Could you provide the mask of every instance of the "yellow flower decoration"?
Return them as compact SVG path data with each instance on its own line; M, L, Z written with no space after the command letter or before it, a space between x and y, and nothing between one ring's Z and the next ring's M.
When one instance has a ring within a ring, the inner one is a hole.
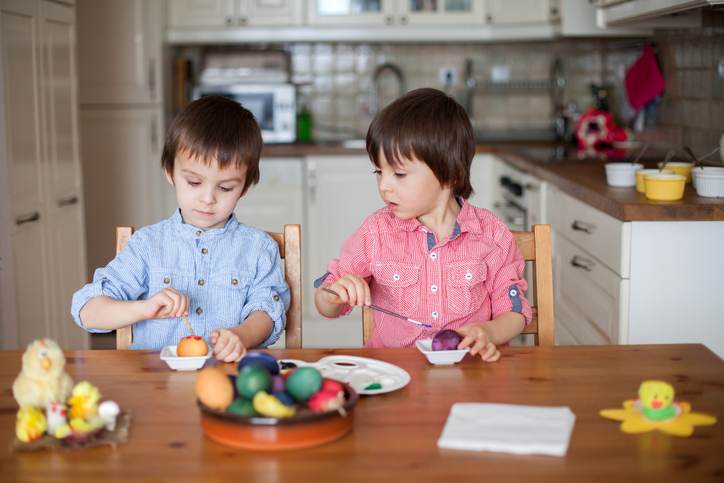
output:
M686 437L692 435L695 426L713 425L717 421L715 417L701 413L692 413L690 403L673 401L674 391L670 385L661 381L643 381L639 391L639 400L628 400L623 403L623 409L604 409L599 413L602 417L622 422L620 428L624 433L635 434L658 430L671 435Z

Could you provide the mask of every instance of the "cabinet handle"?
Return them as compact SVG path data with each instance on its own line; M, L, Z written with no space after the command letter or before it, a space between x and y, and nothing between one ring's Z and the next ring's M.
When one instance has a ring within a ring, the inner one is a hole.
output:
M227 17L226 20L226 24L227 26L231 26L233 23L233 18L231 17Z
M307 179L309 195L309 200L311 204L316 201L317 182L316 171L316 166L310 163L308 169L307 175Z
M155 62L152 57L149 61L148 77L148 81L150 96L154 100L156 96L156 66Z
M15 220L16 225L19 226L23 224L38 221L40 218L40 214L36 211L32 213L27 215L21 215L16 217Z
M493 22L493 16L489 14L487 15L486 16L486 23L490 24L491 23Z
M385 18L385 24L390 25L392 25L394 20L392 15L387 15Z
M243 17L239 17L238 21L239 23L239 25L247 25L248 21L248 19L249 18L241 16Z
M595 263L591 261L576 255L572 258L570 262L573 267L580 268L588 272L592 271L595 265Z
M595 225L577 220L574 220L571 225L571 229L575 231L581 231L588 234L592 234L595 228Z
M72 195L67 197L58 199L57 202L59 207L74 205L78 202L78 198L76 195Z
M401 16L399 20L400 24L404 25L407 24L408 20L407 16L403 16L405 15Z

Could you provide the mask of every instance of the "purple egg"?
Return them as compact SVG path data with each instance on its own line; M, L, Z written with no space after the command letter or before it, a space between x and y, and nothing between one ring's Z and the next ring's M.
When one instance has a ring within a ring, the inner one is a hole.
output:
M285 387L285 381L283 377L279 375L274 375L276 376L272 376L271 386L271 390L273 393L282 392L284 391Z
M295 402L291 395L284 391L281 391L277 392L273 392L272 395L278 399L283 404L287 406L292 406L296 403Z
M462 340L462 337L454 330L445 329L437 332L433 338L432 343L432 351L457 350L459 344Z

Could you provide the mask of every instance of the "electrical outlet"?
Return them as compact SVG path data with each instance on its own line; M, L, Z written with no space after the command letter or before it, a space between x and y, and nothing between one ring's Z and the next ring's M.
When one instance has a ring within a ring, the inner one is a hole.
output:
M455 85L458 81L458 72L456 68L452 67L441 67L439 70L439 81L441 85L446 86L450 86Z
M723 57L719 59L718 64L718 75L719 79L724 79L724 57Z

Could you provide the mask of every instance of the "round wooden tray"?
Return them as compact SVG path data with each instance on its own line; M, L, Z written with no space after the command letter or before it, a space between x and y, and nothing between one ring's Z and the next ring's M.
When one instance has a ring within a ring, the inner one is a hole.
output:
M354 406L358 399L358 395L350 385L344 383L345 401L342 411L334 411L323 413L313 413L305 411L290 418L247 417L210 409L197 400L201 413L201 423L205 435L214 441L224 445L242 449L261 450L285 450L305 448L324 444L340 438L352 430L354 419Z

